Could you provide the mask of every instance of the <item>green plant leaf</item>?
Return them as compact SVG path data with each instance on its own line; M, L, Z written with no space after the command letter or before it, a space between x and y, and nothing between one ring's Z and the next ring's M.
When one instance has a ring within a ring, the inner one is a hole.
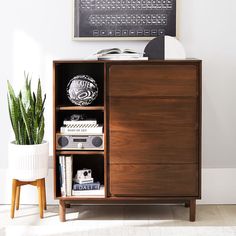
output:
M9 95L7 95L8 100L8 104L9 114L13 130L14 131L16 144L20 143L19 142L19 133L17 121L17 111L15 102L13 98L9 98Z
M28 119L27 114L23 105L23 104L22 100L19 100L20 104L20 108L22 116L25 126L25 127L29 141L29 144L33 144L33 141L31 137L30 122L29 117Z
M37 143L38 141L38 129L39 125L37 119L34 119L33 134L34 143Z
M16 97L13 89L9 81L7 81L8 93L8 105L9 113L12 125L13 130L15 135L16 143L18 143L20 142L19 137L19 131L18 122L20 118L21 114L20 113L19 102L18 104L19 99Z
M16 97L13 89L9 81L7 79L8 92L10 96L14 99L16 99Z
M31 99L31 81L29 79L29 75L25 73L25 84L23 88L21 94L22 92L22 101L24 106L26 110L27 113L29 108L30 110L31 102L32 102Z
M23 133L22 125L21 124L19 120L18 123L18 127L19 135L18 133L19 137L19 144L22 144L20 145L24 144L24 137L22 133Z
M42 107L42 96L41 83L39 78L38 83L37 91L36 104L36 112L39 113L37 112L41 111Z
M38 143L42 143L44 135L44 127L45 129L44 119L42 119L42 123L41 121L39 128L38 136L39 140L38 138Z

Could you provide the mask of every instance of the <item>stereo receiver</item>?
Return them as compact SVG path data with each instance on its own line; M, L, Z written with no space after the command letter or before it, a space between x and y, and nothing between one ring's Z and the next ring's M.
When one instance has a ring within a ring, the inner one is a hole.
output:
M59 150L103 150L104 148L103 143L103 135L86 135L72 134L74 135L62 134L58 133L57 135L56 133L56 149Z

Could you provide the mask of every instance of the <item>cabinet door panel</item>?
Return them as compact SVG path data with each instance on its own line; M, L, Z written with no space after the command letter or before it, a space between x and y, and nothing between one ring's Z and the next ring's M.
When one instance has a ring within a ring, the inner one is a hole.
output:
M152 130L168 129L171 127L187 127L195 129L197 124L196 122L197 116L196 99L168 99L146 98L133 98L129 99L125 98L111 97L110 100L110 131L122 131L124 132L144 130Z
M196 96L198 91L197 84L198 68L194 65L129 65L112 65L109 69L109 96L126 96L130 97L137 96L147 96L151 97L156 96Z
M196 149L197 151L197 134L194 130L187 128L174 128L176 129L162 130L158 130L154 132L141 132L137 131L131 132L127 132L115 131L110 133L110 155L109 162L113 164L124 164L133 163L140 164L144 163L148 164L156 163L154 164L163 163L196 163L198 162Z
M197 165L192 164L188 165L184 165L110 165L110 194L116 196L171 196L169 197L176 196L174 197L183 196L198 196L198 169Z

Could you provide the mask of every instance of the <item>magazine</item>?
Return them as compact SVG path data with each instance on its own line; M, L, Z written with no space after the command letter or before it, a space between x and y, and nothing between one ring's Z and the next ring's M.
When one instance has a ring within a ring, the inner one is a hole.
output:
M119 48L111 48L107 49L104 49L100 50L95 54L93 55L93 59L102 60L148 60L148 58L143 56L143 52L138 52L132 49L123 49L123 50ZM90 57L86 59L91 59Z
M133 54L142 54L144 53L139 53L132 49L126 49L122 50L118 48L112 48L108 49L103 49L97 52L96 54L99 55L115 54L130 54L128 55Z

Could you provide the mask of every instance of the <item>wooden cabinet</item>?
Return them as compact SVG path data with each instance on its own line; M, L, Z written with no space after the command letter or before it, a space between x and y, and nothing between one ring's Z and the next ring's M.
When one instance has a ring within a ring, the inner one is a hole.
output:
M55 197L60 199L61 219L65 219L64 201L79 201L79 204L94 203L108 204L119 203L147 203L180 202L190 205L190 220L195 221L195 201L201 197L201 60L177 60L174 61L54 61L54 98L55 104L54 115L54 139L56 131L60 126L65 114L74 111L90 112L104 123L104 151L97 153L92 150L85 153L78 151L66 151L73 154L79 159L81 155L89 162L95 162L91 156L100 156L100 179L104 177L105 194L104 198L61 197L58 185L57 160L58 149L56 150L54 141L55 185ZM66 78L70 75L82 72L98 80L100 95L94 105L86 107L70 107L68 101L64 102L66 96L58 94L61 87L66 85Z

